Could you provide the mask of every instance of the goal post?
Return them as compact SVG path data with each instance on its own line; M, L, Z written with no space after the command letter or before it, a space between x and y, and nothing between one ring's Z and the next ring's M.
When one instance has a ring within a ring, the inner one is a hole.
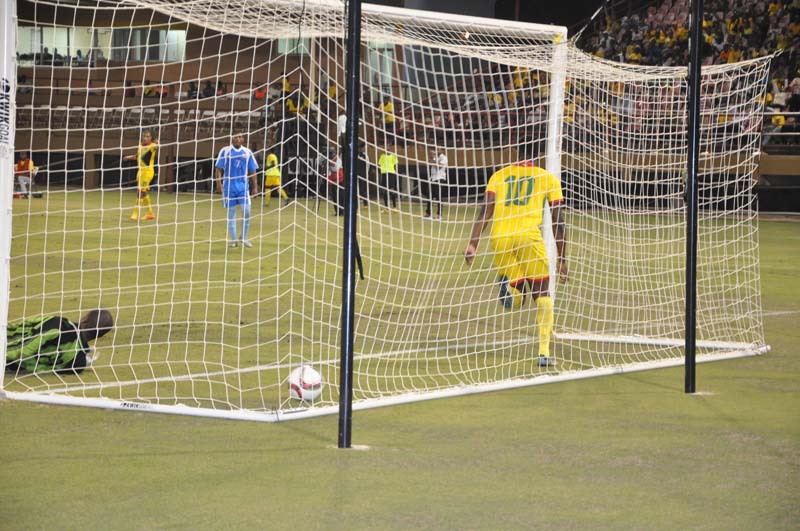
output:
M10 259L12 218L11 205L15 177L13 172L14 158L16 71L15 59L16 43L16 2L3 2L0 6L0 41L2 52L0 52L0 226L4 228L0 229L0 364L5 368L6 338L5 332L8 321L8 303L10 284ZM5 370L0 373L0 398L3 394Z
M363 5L359 95L346 89L344 5L337 0L238 0L222 4L157 0L87 1L33 0L21 2L15 27L18 61L2 65L17 80L14 146L32 153L44 198L11 199L11 162L3 162L1 206L13 206L9 223L0 226L1 277L0 324L58 315L74 323L89 310L104 308L114 314L114 331L95 341L92 365L81 372L6 370L0 389L12 399L190 415L272 421L336 413L340 399L343 237L340 120L347 96L359 104L360 123L349 125L356 138L357 235L364 276L354 285L353 410L668 366L683 363L687 80L685 68L622 66L577 50L562 27L482 19L370 5ZM762 105L770 57L703 69L700 122L697 358L698 362L764 353L759 280L757 210L753 178L757 169ZM462 257L490 175L528 155L559 179L565 196L569 282L556 283L554 244L547 211L542 219L555 313L552 353L557 367L537 366L536 304L508 311L500 301L498 274L487 233L470 268ZM237 132L255 156L259 189L272 182L271 196L252 197L231 212L216 189L216 167ZM321 374L324 388L313 404L293 399L287 383L291 372L307 364ZM264 168L276 157L279 187ZM158 142L154 149L141 143L146 130ZM245 210L249 210L248 234L243 234Z

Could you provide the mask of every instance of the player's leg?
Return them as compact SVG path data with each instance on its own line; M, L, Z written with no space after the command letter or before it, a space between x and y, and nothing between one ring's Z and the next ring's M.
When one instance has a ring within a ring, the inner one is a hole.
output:
M522 293L520 289L524 281L513 247L512 238L496 236L491 238L490 242L494 253L494 262L498 273L499 287L499 301L505 309L512 310L521 307L523 299Z
M546 248L544 242L540 239L534 239L522 245L520 249L520 256L521 268L531 287L531 294L536 306L536 319L539 344L539 366L551 366L556 364L550 355L550 346L554 320L553 302L549 292L549 267Z
M227 221L229 237L229 245L236 248L238 239L237 234L237 204L239 203L232 199L224 200L224 202L227 212Z
M137 173L137 191L136 204L133 212L130 219L134 221L138 220L139 216L139 212L141 203L141 198L143 183L142 176L142 172L140 169Z
M434 193L434 201L436 205L437 210L436 219L442 220L442 214L441 191L441 181L437 181L433 183Z
M380 173L380 194L385 207L387 210L389 207L389 192L388 173Z
M400 198L399 189L399 178L397 172L390 174L391 190L392 195L391 196L392 208L397 209L399 202L399 196Z
M22 175L18 175L18 181L21 193L24 195L22 196L27 196L28 190L27 186L28 182L27 183L28 179L26 176Z
M424 194L425 200L425 209L424 218L430 218L432 213L432 204L433 182L429 180L420 180L421 193Z
M264 194L263 192L264 198L263 203L265 206L269 206L271 201L272 191L272 185L271 187L268 181L266 182L264 189Z
M243 221L242 224L242 232L241 241L243 246L249 248L253 246L248 239L248 235L250 223L251 205L251 201L248 195L241 204Z
M537 310L536 320L539 339L539 364L543 366L550 366L555 364L550 355L550 345L554 321L554 316L553 303L549 293L549 280L541 280L531 283L532 295L535 301Z
M279 176L272 176L268 184L271 188L275 188L278 192L281 199L284 205L288 203L288 195L281 185L281 180Z
M147 208L147 212L142 219L145 220L155 219L155 215L152 208L149 192L151 183L154 177L154 172L143 172L142 179L142 193L140 201L140 205Z

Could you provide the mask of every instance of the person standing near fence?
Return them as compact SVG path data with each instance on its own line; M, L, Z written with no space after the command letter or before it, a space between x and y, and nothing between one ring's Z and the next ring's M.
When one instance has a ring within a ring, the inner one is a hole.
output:
M396 211L399 200L397 169L398 160L396 155L393 153L391 144L387 144L378 161L380 176L380 182L379 184L385 208L388 211Z
M424 217L438 220L442 219L441 189L447 178L448 160L447 156L443 147L436 150L431 150L430 157L430 164L428 168L428 199L426 205L426 211ZM432 207L435 202L437 212L434 216Z

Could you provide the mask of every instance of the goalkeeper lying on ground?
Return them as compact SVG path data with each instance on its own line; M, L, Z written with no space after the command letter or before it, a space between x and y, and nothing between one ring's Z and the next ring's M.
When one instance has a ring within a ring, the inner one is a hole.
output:
M113 328L113 319L109 311L100 309L88 312L77 325L65 318L58 316L51 316L26 319L9 325L7 332L7 347L6 370L20 372L39 373L48 371L80 374L93 360L89 343L103 336Z

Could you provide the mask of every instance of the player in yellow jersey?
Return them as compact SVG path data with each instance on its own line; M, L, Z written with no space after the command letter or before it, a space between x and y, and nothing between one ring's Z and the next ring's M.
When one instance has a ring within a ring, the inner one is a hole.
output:
M529 289L537 309L536 318L539 342L539 366L555 366L549 350L554 318L552 300L549 294L549 267L547 253L540 227L542 223L545 201L549 202L558 253L558 271L561 282L567 281L567 268L565 260L565 226L562 210L563 197L559 178L530 162L520 162L503 168L492 175L486 188L484 207L473 227L470 241L464 253L467 264L471 264L475 257L481 235L491 220L492 226L490 241L494 252L494 259L500 281L500 301L506 309L519 308L524 301L525 291Z
M139 219L140 207L147 207L147 213L141 218L144 220L156 219L151 205L151 201L149 196L150 184L154 177L158 145L152 138L150 130L143 130L140 144L135 155L126 156L124 160L137 160L138 164L137 181L137 203L133 213L130 219L135 221Z
M277 188L280 196L283 200L285 206L290 202L287 194L281 186L281 176L279 160L275 150L273 149L268 154L265 161L264 205L269 205L273 189Z

